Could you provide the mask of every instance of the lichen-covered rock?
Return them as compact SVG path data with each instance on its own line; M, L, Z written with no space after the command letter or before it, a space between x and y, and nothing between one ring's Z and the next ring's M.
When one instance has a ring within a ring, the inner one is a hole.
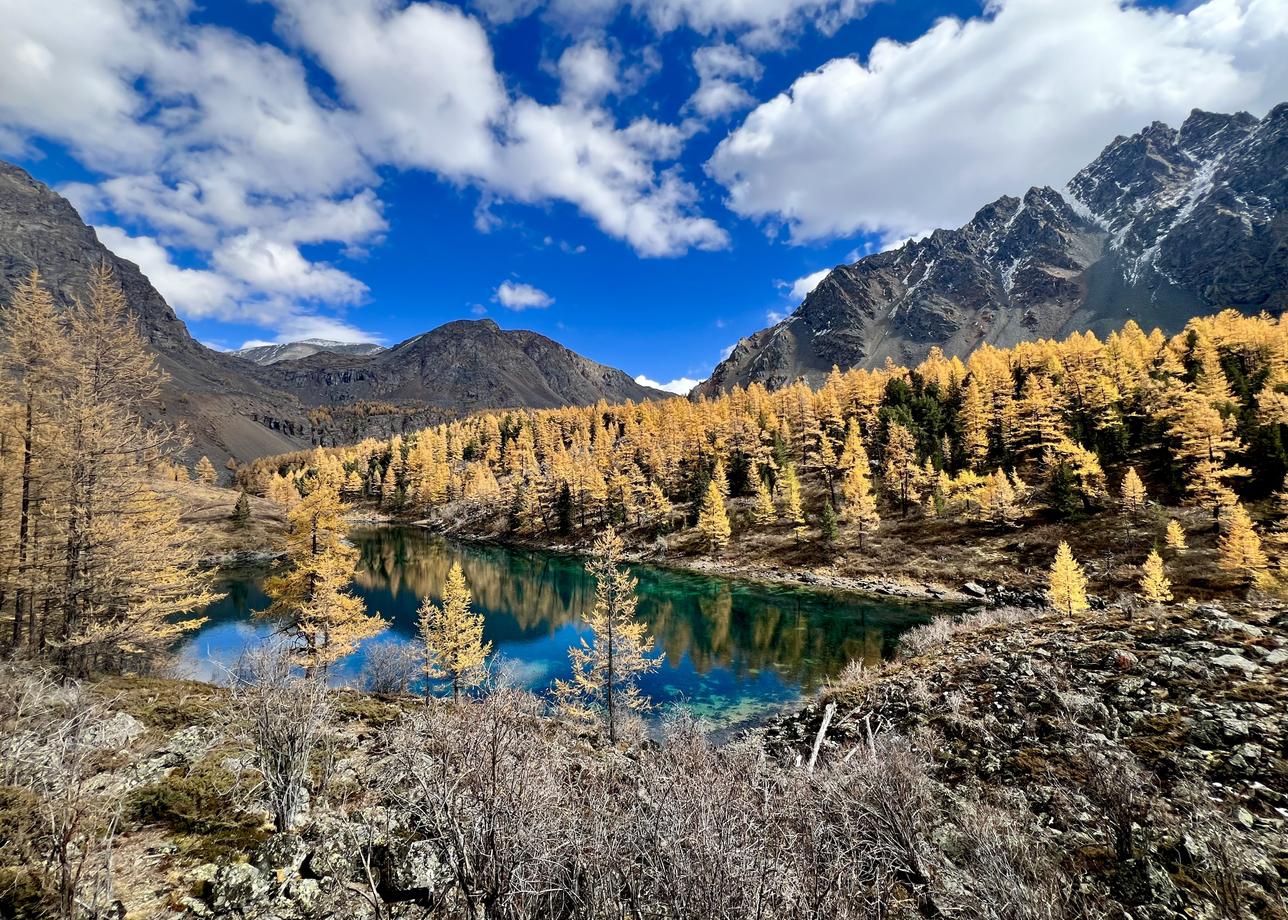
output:
M117 712L105 721L92 726L86 731L86 740L92 746L107 749L119 749L127 747L136 738L146 732L146 727L137 719L125 712Z

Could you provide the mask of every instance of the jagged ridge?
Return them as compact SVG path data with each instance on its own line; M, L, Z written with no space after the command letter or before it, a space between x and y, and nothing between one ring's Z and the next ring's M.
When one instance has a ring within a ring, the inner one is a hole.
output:
M1004 347L1022 340L1086 329L1107 331L1130 319L1173 332L1192 316L1228 306L1248 312L1282 312L1288 304L1288 247L1284 207L1288 197L1288 107L1285 103L1260 120L1248 114L1222 115L1194 110L1179 131L1157 122L1132 137L1118 137L1062 190L1033 187L1021 198L1006 196L983 208L962 228L936 231L928 237L832 270L785 321L742 340L696 392L701 396L755 381L775 388L803 376L815 383L833 367L875 366L888 358L915 365L937 344L950 354L964 355L986 341Z

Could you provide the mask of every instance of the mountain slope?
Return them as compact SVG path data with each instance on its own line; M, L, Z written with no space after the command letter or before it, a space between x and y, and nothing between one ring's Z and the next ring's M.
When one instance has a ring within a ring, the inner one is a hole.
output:
M667 397L665 393L639 385L624 372L598 364L535 332L503 329L486 319L453 321L367 358L348 358L321 352L303 359L273 365L263 370L274 385L295 394L306 406L327 406L369 401L434 407L458 412L511 407L545 408L590 404L603 399L611 402Z
M348 343L318 339L308 339L295 342L248 347L228 352L235 356L262 366L273 364L285 360L297 360L322 352L341 355L363 357L373 355L385 351L382 346L372 343Z
M696 392L701 396L756 381L775 388L802 376L817 381L833 367L876 366L888 358L915 365L937 344L950 354L963 355L985 342L1001 345L1083 329L1107 331L1134 317L1141 325L1177 330L1193 315L1225 307L1282 312L1288 304L1288 106L1279 105L1264 118L1193 112L1179 131L1157 122L1134 136L1115 140L1063 190L1033 188L1022 199L1006 196L983 208L962 228L936 231L928 237L833 269L788 318L741 341Z

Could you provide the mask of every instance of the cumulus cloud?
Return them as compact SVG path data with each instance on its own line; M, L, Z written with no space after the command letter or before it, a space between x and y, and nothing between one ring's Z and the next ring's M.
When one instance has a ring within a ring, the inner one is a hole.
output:
M116 254L137 264L170 305L188 317L255 324L275 330L278 343L306 338L325 338L338 341L355 342L384 341L378 334L365 331L338 317L318 314L296 298L269 291L251 282L220 271L182 267L176 264L167 249L151 237L130 235L116 226L97 226L96 232L103 243Z
M964 222L981 204L1035 184L1061 185L1116 135L1134 132L1157 118L1177 125L1193 106L1220 111L1248 109L1260 115L1280 100L1288 83L1288 6L1280 0L1208 0L1184 11L1145 8L1117 0L991 0L984 17L963 21L945 18L911 44L878 41L865 62L843 57L797 79L788 91L756 108L717 148L707 168L729 190L729 204L739 215L785 222L798 240L868 231L895 237Z
M597 42L584 42L571 46L563 52L558 62L558 68L563 98L575 104L596 104L618 89L618 63L614 55Z
M654 380L642 374L634 378L636 383L640 385L680 395L686 395L695 387L702 381L684 377L679 378L663 383Z
M554 303L554 299L544 291L530 284L519 282L504 281L498 286L493 296L493 300L509 310L520 311L528 309L544 309Z
M475 5L492 22L503 23L524 17L542 8L546 17L571 32L588 32L600 29L622 10L628 10L661 34L685 28L707 35L734 34L743 44L764 47L778 47L810 26L825 34L831 34L842 25L860 15L873 0L475 0Z
M755 105L755 100L739 80L756 81L761 75L763 68L753 56L730 44L721 44L698 49L693 56L694 68L699 78L699 86L687 104L703 118L718 118Z
M645 15L661 32L685 26L704 33L733 30L743 32L744 42L769 46L780 44L787 35L799 31L808 24L829 35L846 22L858 16L871 0L634 0L633 6Z
M62 190L94 223L136 227L134 250L160 247L147 253L187 316L213 316L237 312L226 304L252 302L266 327L275 331L303 316L338 311L366 296L366 286L344 270L304 254L303 246L330 242L355 255L378 243L388 228L376 190L381 168L419 169L478 190L483 215L492 202L570 202L605 233L652 257L727 246L726 232L698 212L695 189L671 166L688 133L647 119L622 126L601 103L618 83L616 58L595 44L577 44L561 63L567 99L550 106L511 92L495 66L489 39L478 19L439 3L377 0L272 0L287 50L233 31L191 22L187 0L52 0L39 4L0 0L0 57L6 64L0 87L0 153L32 155L35 141L59 142L101 181L69 184ZM205 266L179 269L168 252L199 252ZM485 5L498 17L522 15L525 4L496 2ZM326 73L316 82L311 67Z
M798 278L792 283L788 292L791 299L797 301L802 301L833 269L825 268Z
M564 86L580 94L573 104L545 105L526 97L510 97L493 65L487 34L477 21L449 8L417 2L400 10L379 0L276 0L286 33L315 54L337 82L342 97L367 130L368 146L392 151L392 160L400 165L430 169L457 180L479 183L489 194L535 204L555 200L571 202L610 235L626 241L643 256L671 256L692 248L713 249L727 246L727 234L713 221L696 214L696 191L672 170L656 166L679 153L675 142L659 145L658 132L619 127L609 111L590 102L607 87L609 64L593 46L583 47L567 64Z

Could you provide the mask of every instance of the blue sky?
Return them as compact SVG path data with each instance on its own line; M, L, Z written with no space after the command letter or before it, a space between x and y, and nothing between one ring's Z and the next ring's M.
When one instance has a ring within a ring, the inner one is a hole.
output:
M732 344L794 308L818 271L940 226L956 226L997 195L1065 181L1111 139L1160 118L1176 125L1192 107L1263 113L1288 93L1288 0L1211 0L1179 4L1082 0L479 0L457 5L391 0L1 0L0 154L68 195L114 251L139 263L200 339L219 348L315 336L396 342L452 319L488 316L507 328L534 328L597 360L660 382L701 379Z

